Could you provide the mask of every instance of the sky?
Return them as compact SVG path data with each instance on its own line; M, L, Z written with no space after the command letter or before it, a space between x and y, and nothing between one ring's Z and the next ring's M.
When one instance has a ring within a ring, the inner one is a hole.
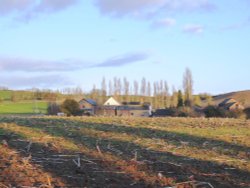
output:
M13 89L45 88L52 89L60 89L68 87L80 87L85 91L90 91L94 84L99 88L103 77L110 81L115 77L126 77L132 84L134 80L140 81L144 77L151 82L162 80L166 80L170 88L174 85L177 90L182 88L183 73L187 67L192 71L194 86L194 93L208 93L215 94L250 89L250 0L244 0L121 0L0 0L0 85Z

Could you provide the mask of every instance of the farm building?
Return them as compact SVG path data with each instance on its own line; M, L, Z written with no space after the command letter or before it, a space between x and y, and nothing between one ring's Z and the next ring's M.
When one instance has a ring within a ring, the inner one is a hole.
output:
M153 116L156 117L160 117L173 116L174 113L173 110L169 109L157 109L153 112Z
M141 106L124 105L121 105L117 106L99 106L96 111L97 116L98 115L111 116L133 116L146 117L151 116L151 106L145 106L139 105Z
M83 99L79 101L79 106L81 111L82 109L83 113L93 115L96 113L97 104L96 101L95 101L91 99Z
M116 100L112 97L110 97L104 104L104 106L120 106L121 104Z
M79 105L81 110L86 114L87 113L91 115L110 116L144 116L146 117L151 116L151 105L148 103L141 104L140 102L125 102L121 103L116 100L112 97L111 97L102 105L97 105L97 104L94 100L90 99L83 99L79 101Z
M233 98L229 98L227 99L226 99L219 104L218 106L225 109L226 110L231 110L229 111L238 110L244 110L244 106L234 99Z

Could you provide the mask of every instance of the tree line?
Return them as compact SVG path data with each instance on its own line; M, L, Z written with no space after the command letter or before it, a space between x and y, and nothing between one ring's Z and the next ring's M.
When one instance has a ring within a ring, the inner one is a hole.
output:
M154 108L164 108L177 107L197 105L201 105L201 99L208 99L212 96L206 94L195 96L193 94L193 81L191 69L187 68L186 69L183 75L183 89L176 90L173 85L171 93L169 87L167 80L161 80L153 82L148 80L144 77L139 81L135 80L131 83L126 77L122 78L116 77L108 81L104 76L100 84L100 88L97 88L94 84L93 88L89 94L89 97L95 100L100 104L104 103L108 96L113 96L119 101L130 102L135 101L143 103L146 102L151 103Z
M161 80L152 82L144 77L139 81L138 80L130 81L125 77L122 78L116 77L108 81L104 76L99 86L94 85L90 92L83 92L83 89L81 87L69 88L65 88L61 90L56 90L54 91L46 89L41 90L36 88L33 88L29 90L21 91L12 91L8 98L0 98L0 102L4 100L9 100L15 102L26 100L44 100L49 102L53 102L57 103L62 101L67 98L70 98L78 100L82 98L90 98L96 101L101 105L111 96L115 97L118 101L123 102L139 102L142 104L146 102L152 104L153 108L157 109L160 108L170 108L181 107L186 106L201 105L201 101L208 101L208 103L212 101L212 97L207 94L197 95L193 95L193 81L191 69L187 68L183 74L183 85L182 89L177 90L174 86L170 89L167 80ZM7 90L4 87L3 90Z

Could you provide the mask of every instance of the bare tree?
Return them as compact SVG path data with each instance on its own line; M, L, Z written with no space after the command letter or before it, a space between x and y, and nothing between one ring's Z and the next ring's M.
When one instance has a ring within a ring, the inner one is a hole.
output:
M153 87L154 85L154 96L155 98L158 94L158 90L159 86L158 88L158 82L154 82Z
M140 94L141 94L140 98L140 102L143 103L145 102L145 98L147 90L146 86L147 87L146 79L143 77L141 81L141 85Z
M165 100L164 85L163 80L161 80L159 86L160 95L158 101L159 99L159 103L161 108L165 107L164 103L165 104L164 100L165 102Z
M148 80L147 89L147 96L151 97L151 84Z
M138 96L139 85L137 81L135 79L134 84L134 95L137 96Z
M153 86L154 88L154 97L153 104L154 108L159 108L159 83L158 82L154 82Z
M112 80L109 80L109 95L112 96L113 94L113 85Z
M118 81L117 77L114 77L113 82L114 86L113 84L114 88L113 86L114 96L117 97L118 95Z
M106 81L105 77L103 77L101 87L101 99L102 97L101 102L104 103L105 102L107 93L107 88Z
M146 95L146 79L143 77L141 81L141 95L144 96Z
M164 107L169 107L170 106L169 97L169 89L167 81L164 81L164 93L163 91L164 95Z
M96 90L96 86L94 83L92 90L90 94L90 97L95 100L97 100L98 96L97 89Z
M191 70L188 68L186 68L186 69L183 76L183 88L184 92L185 102L184 102L186 106L190 106L192 105L193 91L193 82Z
M123 82L124 89L125 101L129 101L129 86L130 86L129 82L125 76L123 80L124 84Z
M121 100L122 89L122 85L121 80L119 77L117 80L117 99L120 100Z
M148 80L147 86L147 90L148 102L150 102L151 106L152 104L153 100L152 102L151 89L151 84Z
M117 91L118 95L121 95L122 93L122 85L121 80L122 79L118 78L117 83Z

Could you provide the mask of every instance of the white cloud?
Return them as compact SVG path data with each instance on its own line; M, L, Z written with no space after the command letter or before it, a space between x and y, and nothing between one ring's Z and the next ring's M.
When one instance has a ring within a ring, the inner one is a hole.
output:
M95 65L92 67L118 67L123 66L129 64L131 64L148 59L149 55L146 53L133 53L129 54L126 54L124 55L111 58L105 61Z
M0 15L5 15L15 12L19 12L26 11L33 3L34 5L34 0L1 0L0 3Z
M121 16L129 14L135 15L139 13L149 9L153 9L163 5L163 0L119 0L95 0L95 3L96 5L100 10L103 14L108 14L117 16Z
M246 19L245 21L243 21L229 25L222 27L221 30L234 30L243 28L248 27L250 26L250 18Z
M165 14L169 12L178 11L210 11L214 9L215 9L215 5L208 0L118 0L95 0L96 5L103 14L115 16L127 16L127 15L131 16L147 14L152 14L152 12L155 14Z
M183 27L183 32L193 34L200 34L204 32L204 27L200 25L192 24L188 24Z
M71 60L55 61L43 60L38 60L22 58L8 58L0 57L0 71L8 71L12 72L16 71L29 72L54 72L69 71L81 69L87 66L84 62L83 62Z
M199 10L210 11L215 9L215 5L209 0L167 0L165 5L165 9L168 10L179 10L194 11Z
M30 75L31 76L26 75L26 76L17 75L5 76L1 75L0 77L1 81L1 85L5 86L9 88L30 88L34 87L39 88L55 88L60 86L64 86L65 87L70 85L73 84L71 80L64 76L60 75L52 74L54 75L40 75L36 76Z
M14 13L18 19L18 20L27 21L36 17L41 14L55 13L56 12L61 11L68 8L69 7L76 4L79 0L0 0L0 15L8 15Z
M134 52L132 53L131 53L115 56L107 59L100 62L94 62L90 63L88 62L90 61L69 59L56 61L48 60L40 60L25 58L0 57L0 72L65 72L81 70L89 68L98 67L117 67L124 66L128 64L131 64L148 59L149 58L149 54L145 52Z
M29 11L24 14L21 18L26 21L27 21L36 17L41 14L45 14L58 12L64 10L73 5L77 3L79 1L77 0L41 0L40 3L39 3L35 6Z
M176 20L172 18L164 18L166 19L161 19L153 22L152 26L156 28L159 27L170 27L176 24Z

